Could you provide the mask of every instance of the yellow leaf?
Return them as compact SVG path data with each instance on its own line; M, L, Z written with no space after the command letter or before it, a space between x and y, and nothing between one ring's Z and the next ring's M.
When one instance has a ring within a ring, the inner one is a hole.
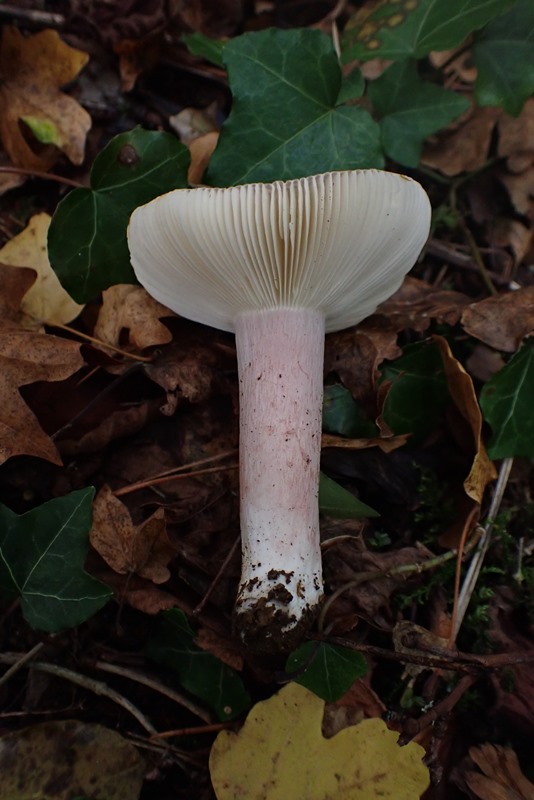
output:
M213 786L218 800L287 800L292 797L314 800L417 800L429 785L428 771L422 762L424 751L416 742L400 748L397 743L398 734L390 731L382 720L374 718L344 729L328 740L324 738L321 729L325 703L300 685L291 682L275 696L254 706L239 733L224 731L217 737L210 754L210 769Z
M32 217L27 227L19 234L10 240L0 251L0 263L18 267L29 267L37 273L37 280L25 295L21 303L21 310L30 317L49 324L66 324L79 315L83 307L74 302L61 285L49 262L47 252L47 233L51 218L48 214L42 213Z

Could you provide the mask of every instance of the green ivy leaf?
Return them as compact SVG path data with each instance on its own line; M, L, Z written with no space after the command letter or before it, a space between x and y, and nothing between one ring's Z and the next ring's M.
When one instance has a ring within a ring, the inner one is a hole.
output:
M128 219L135 208L166 192L187 186L188 149L171 134L136 129L115 137L96 158L91 171L91 188L74 189L58 206L49 229L48 242L50 262L66 291L79 303L87 302L105 288L120 283L136 283L130 261L126 238Z
M321 472L319 486L319 508L321 512L329 516L342 519L353 519L379 517L379 513L355 497L348 491L334 481L323 473Z
M161 615L157 631L148 644L147 653L149 658L176 671L182 686L192 694L202 699L213 708L221 720L232 719L251 707L251 701L240 677L236 672L209 653L199 648L194 642L194 633L184 613L177 609L172 609Z
M257 181L262 182L294 178L334 170L384 166L379 128L366 110L353 106L336 106L342 83L338 59L330 38L320 31L305 29L287 30L270 29L237 37L226 44L223 55L234 100L231 112L222 129L218 144L209 164L205 180L212 185L225 186Z
M334 702L346 693L357 679L366 674L367 670L367 664L363 655L347 648L327 643L310 641L305 643L289 655L284 669L289 673L298 673L293 676L293 680L313 692L319 697L328 702Z
M390 158L405 166L416 167L419 163L423 143L426 137L444 127L469 108L469 101L459 94L423 80L418 75L415 61L409 60L389 66L380 77L369 85L368 95L381 118L380 123L385 151Z
M338 105L360 98L363 94L365 89L365 82L361 69L355 68L346 76L342 76L342 81L336 103Z
M215 40L197 32L182 36L182 40L192 54L203 58L219 67L224 68L223 53L225 42L221 40Z
M111 596L110 588L84 572L84 564L87 554L94 488L90 487L50 501L22 515L18 515L0 504L0 591L9 598L20 598L23 615L32 628L52 633L80 624L102 608Z
M374 423L367 419L363 411L354 399L350 391L344 386L340 384L334 384L325 387L324 393L322 422L324 431L349 438L371 438L378 435L378 430Z
M477 70L477 78L475 86L475 97L480 106L499 106L512 115L519 114L525 101L534 91L534 3L530 0L518 0L509 11L488 25L476 38L473 50L473 57Z
M410 444L418 444L435 428L449 401L449 395L441 357L438 347L432 342L422 342L404 347L403 356L393 361L384 363L381 368L382 378L393 382L384 402L383 413L384 420L395 434L411 433Z
M530 338L501 370L494 375L484 386L480 398L480 405L485 419L491 426L493 434L488 446L488 454L491 459L519 456L534 458L534 416L532 412L532 399L534 395L534 341Z
M412 57L421 58L431 51L442 51L457 47L472 31L477 30L511 6L515 0L446 0L385 0L372 6L370 12L363 18L359 15L349 22L342 39L343 60L347 62L353 60L367 60L378 57L394 61Z

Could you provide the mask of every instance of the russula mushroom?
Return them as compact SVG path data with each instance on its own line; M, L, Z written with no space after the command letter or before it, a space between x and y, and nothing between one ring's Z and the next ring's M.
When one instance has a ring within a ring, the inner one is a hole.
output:
M171 191L134 211L127 231L132 264L138 280L153 297L183 317L220 329L235 332L240 386L240 505L242 545L242 573L234 616L243 640L250 645L271 650L291 648L306 631L323 595L319 533L318 488L322 411L324 334L357 324L397 290L422 249L429 231L430 205L422 186L407 177L373 169L322 174L286 182Z

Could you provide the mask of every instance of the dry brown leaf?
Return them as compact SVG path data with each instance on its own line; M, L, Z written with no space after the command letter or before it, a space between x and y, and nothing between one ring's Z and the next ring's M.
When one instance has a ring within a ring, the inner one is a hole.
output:
M506 352L516 352L523 338L534 331L534 286L530 286L495 297L491 297L468 306L463 311L461 322L466 332L494 348Z
M390 298L378 307L376 314L385 316L390 324L396 326L399 331L409 328L421 333L427 329L433 320L437 322L452 325L456 324L460 318L462 310L469 301L468 297L460 292L437 289L421 280L408 276L404 281L400 289Z
M35 330L35 321L28 318L19 310L24 297L36 281L36 274L34 270L27 268L17 268L0 263L0 286L2 287L0 295L0 327L5 330L9 328L20 330L21 328Z
M201 184L203 176L218 141L219 133L214 131L195 139L189 144L189 148L191 155L191 160L188 172L188 183L192 185Z
M352 450L359 450L377 447L386 453L390 452L403 446L409 439L410 434L403 434L396 436L389 436L384 438L352 439L330 434L322 434L322 448L338 448Z
M468 451L474 455L470 471L463 484L466 494L477 503L481 503L487 484L497 477L495 466L488 458L482 439L482 425L483 421L472 380L459 361L454 357L446 340L440 336L433 336L434 341L438 344L443 362L444 369L451 398L457 410L467 425L471 440Z
M507 166L511 172L518 173L525 171L534 164L534 98L530 98L526 102L519 116L515 117L501 113L498 124L499 137L498 146L498 156L507 158Z
M30 268L36 272L36 279L33 285L25 294L20 305L22 312L39 321L50 324L64 324L71 321L80 314L84 306L76 304L63 288L51 267L48 259L47 238L51 217L45 212L32 217L24 230L8 242L0 251L0 263L20 268Z
M127 590L121 597L133 608L143 613L151 615L156 615L162 612L178 606L178 600L171 594L156 587L152 587L145 589Z
M459 783L465 783L474 797L483 800L534 800L534 785L524 776L515 753L512 749L498 745L487 743L469 749L469 760L464 761L459 770Z
M165 583L171 577L167 566L176 553L167 536L164 512L161 508L140 525L135 525L126 506L116 497L108 486L103 486L95 499L93 507L93 520L90 536L91 545L113 570L121 574L134 573L157 584Z
M215 363L215 355L212 349L201 344L195 346L192 342L190 347L185 349L181 343L175 342L151 363L146 365L145 370L149 378L166 390L167 394L167 404L160 410L167 415L172 415L183 397L193 403L197 403L207 399L210 395L213 377L213 367Z
M45 30L31 36L24 36L17 28L5 26L0 45L0 103L2 110L0 117L0 135L5 149L15 165L36 170L47 170L57 158L58 151L47 145L34 149L27 143L21 128L24 120L46 128L50 143L64 152L73 163L79 164L83 162L86 135L91 125L91 117L74 99L60 91L60 87L72 81L88 61L88 54L65 45L55 30Z
M217 633L212 629L204 626L199 629L195 637L195 644L207 652L209 652L221 661L237 671L243 670L244 658L242 648L236 641L224 637Z
M427 142L424 148L422 159L422 163L448 176L455 176L463 172L468 172L478 169L484 165L488 159L493 130L500 113L499 109L477 107L466 121L462 125L452 132L448 131L437 137L435 142Z
M162 317L170 317L175 316L173 312L152 298L143 287L126 284L117 284L104 291L102 304L94 330L94 336L104 342L117 346L125 346L120 334L126 329L128 332L128 341L131 347L141 349L151 346L165 344L171 341L172 335L168 329L159 321Z
M0 463L15 455L28 455L40 457L60 465L61 460L54 444L41 428L36 418L19 394L19 387L39 381L58 381L66 379L83 366L83 359L79 351L81 346L75 342L37 333L7 329L0 338Z

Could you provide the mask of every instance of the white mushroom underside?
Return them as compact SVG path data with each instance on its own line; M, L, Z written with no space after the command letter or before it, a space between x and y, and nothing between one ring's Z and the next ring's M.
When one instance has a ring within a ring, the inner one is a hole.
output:
M236 316L245 311L286 307L303 307L321 310L326 318L326 332L352 326L373 312L377 305L396 291L421 250L428 233L430 210L428 199L420 185L405 176L374 170L331 173L275 184L253 184L225 189L209 188L173 191L134 211L128 231L133 267L140 282L154 298L184 317L221 329L233 331Z

